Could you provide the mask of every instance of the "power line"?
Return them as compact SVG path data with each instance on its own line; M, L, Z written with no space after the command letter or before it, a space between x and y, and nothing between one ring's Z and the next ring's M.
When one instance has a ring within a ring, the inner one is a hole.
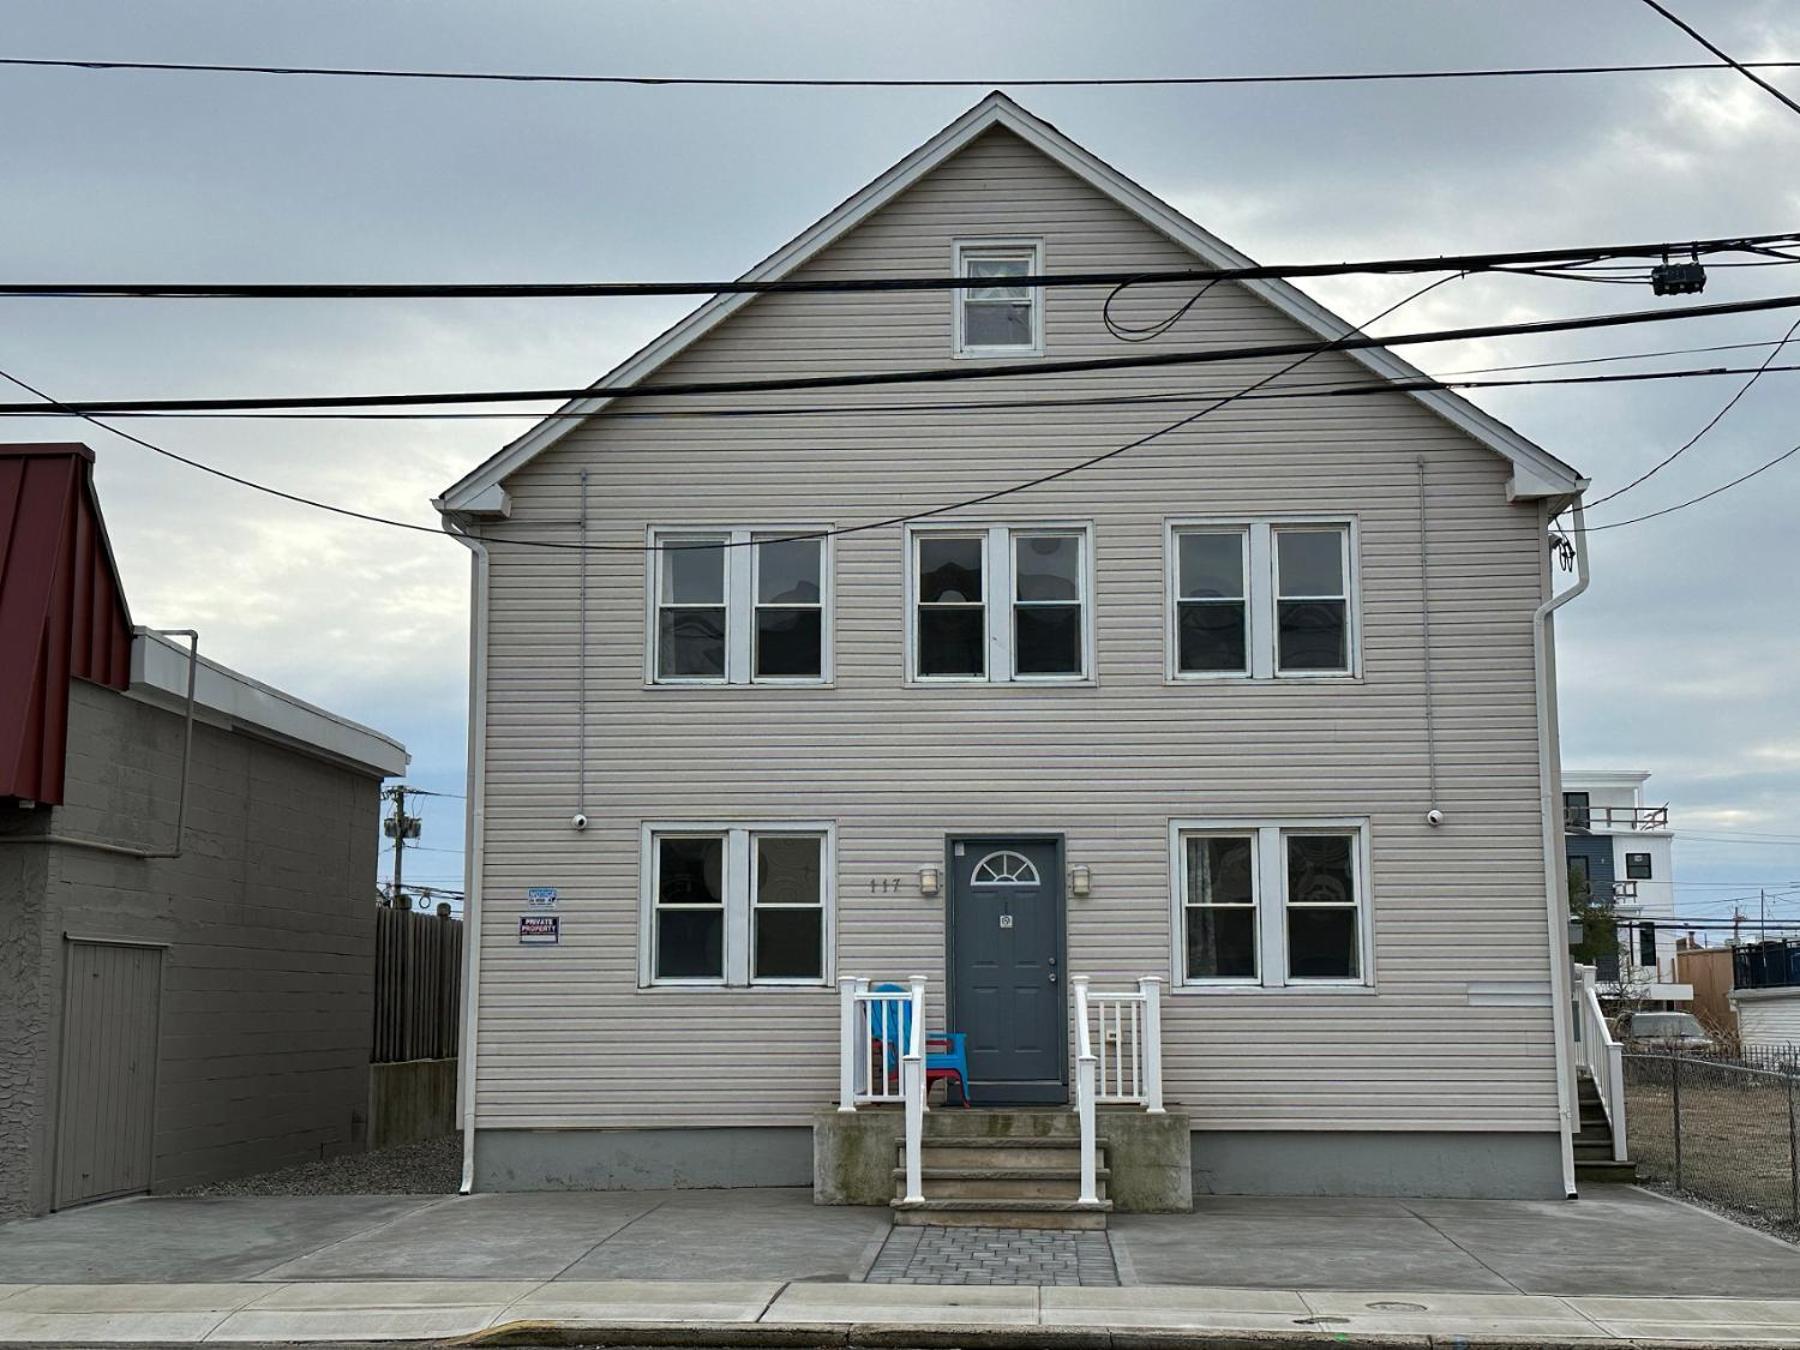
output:
M1173 87L1399 82L1681 72L1738 69L1790 69L1800 62L1783 60L1753 61L1630 63L1407 70L1274 73L1230 75L994 78L850 78L569 74L402 68L382 68L15 57L0 59L0 66L88 70L353 78L390 80L659 87L714 87L830 89L1078 88Z
M606 398L686 397L728 393L755 393L998 379L1218 363L1458 341L1499 336L1524 336L1799 308L1800 294L1661 310L1626 311L1579 317L1432 330L1373 337L1352 329L1334 339L1121 356L927 367L895 371L658 384L595 385L576 387L358 395L244 397L122 400L48 400L64 411L83 415L127 412L379 407ZM37 403L0 404L0 415L42 412Z
M1800 114L1800 104L1769 82L1753 72L1747 63L1738 61L1708 39L1696 29L1657 0L1642 0L1646 5L1683 31L1691 38L1783 104L1796 114Z
M1456 277L1454 273L1428 283L1356 328L1329 342L1314 345L1287 366L1179 420L1091 458L1013 486L940 507L858 525L791 535L792 539L823 538L868 531L936 516L1009 496L1089 468L1155 440L1204 417L1249 392L1284 375L1319 354L1352 340L1362 327L1375 323ZM158 454L221 479L292 502L350 518L415 532L439 535L440 531L428 526L385 518L289 493L225 471L167 449L134 434L112 426L89 413L75 413L88 422ZM617 552L674 551L695 548L723 548L745 546L732 543L627 546L560 543L556 541L515 540L506 542L521 546L589 552ZM46 402L57 403L51 396L2 369L0 376Z
M1687 452L1719 424L1772 366L1776 357L1800 330L1799 318L1788 329L1779 343L1768 352L1764 360L1741 386L1696 433L1674 451L1623 486L1587 504L1590 509L1610 501L1632 490L1652 477Z
M1593 533L1638 524L1683 510L1715 497L1756 477L1800 453L1799 444L1752 469L1710 490L1663 508L1623 520L1585 527L1578 532Z
M607 418L656 420L907 414L977 411L984 412L1086 407L1150 407L1204 401L1230 391L1213 389L1176 393L950 402L932 400L883 404L823 404L646 410L607 410ZM1371 383L1367 378L1349 384L1327 380L1243 396L1245 401L1374 396L1397 393L1598 385L1800 371L1800 364L1763 365L1756 367L1695 367L1598 375L1487 380L1425 378ZM596 414L578 411L423 411L385 412L217 409L192 411L109 411L106 416L139 419L208 420L393 421L484 420L581 421ZM26 417L82 417L56 404L23 405L4 415ZM1495 367L1502 370L1590 364L1617 358L1593 358L1583 361L1535 363L1533 367ZM1645 355L1681 354L1679 350Z
M0 297L45 298L277 299L554 298L632 298L742 294L863 294L970 289L969 276L865 276L681 281L651 281L447 283L17 282L0 283ZM1551 263L1588 264L1611 258L1661 259L1672 250L1698 255L1738 252L1766 253L1773 244L1800 244L1800 233L1791 231L1761 235L1366 260L1330 263L1282 264L1030 274L1005 278L1007 285L1034 288L1121 286L1445 272L1488 272ZM1767 260L1769 265L1793 265L1800 258L1779 254Z

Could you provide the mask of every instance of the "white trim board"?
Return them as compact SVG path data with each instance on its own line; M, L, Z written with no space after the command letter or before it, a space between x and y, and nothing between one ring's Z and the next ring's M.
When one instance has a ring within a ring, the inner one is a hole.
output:
M771 256L742 275L741 281L770 281L785 278L985 132L997 127L1007 129L1210 266L1226 268L1252 266L1251 260L996 90ZM1580 490L1586 482L1574 469L1458 395L1442 390L1413 390L1407 394L1514 465L1507 489L1513 499L1567 496ZM577 426L579 417L601 411L611 400L591 395L571 400L432 500L442 513L506 515L503 481ZM637 384L754 299L753 293L714 296L595 383L603 385ZM1356 330L1286 280L1256 278L1238 283L1321 338L1336 339ZM1386 349L1366 348L1344 353L1383 379L1404 382L1428 377Z

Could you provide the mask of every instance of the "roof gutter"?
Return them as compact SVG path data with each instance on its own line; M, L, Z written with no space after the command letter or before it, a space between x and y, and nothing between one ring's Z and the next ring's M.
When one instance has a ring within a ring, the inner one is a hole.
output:
M463 1165L459 1193L468 1195L474 1190L479 973L481 946L483 858L485 830L485 769L489 556L485 543L446 513L443 520L445 531L471 551L471 589L468 775L465 839L464 957L462 1019L458 1082L458 1108L463 1136Z
M1560 805L1560 730L1556 700L1553 613L1588 589L1590 575L1583 502L1578 493L1572 501L1577 569L1576 584L1555 594L1553 573L1546 577L1549 596L1532 614L1538 720L1540 797L1552 1013L1561 1161L1565 1193L1570 1199L1577 1197L1573 1145L1575 1087L1574 1083L1571 964L1568 955L1569 912Z

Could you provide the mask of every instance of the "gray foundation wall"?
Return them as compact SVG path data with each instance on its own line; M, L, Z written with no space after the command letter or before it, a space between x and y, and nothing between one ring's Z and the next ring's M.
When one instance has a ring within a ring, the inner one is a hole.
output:
M179 859L145 860L63 845L0 845L0 1219L50 1208L66 935L167 944L162 967L161 1022L151 1190L160 1192L363 1147L368 1107L379 779L259 738L202 722L196 725L186 848ZM172 843L180 781L182 717L97 685L72 684L65 803L52 809L0 812L0 834L54 833L155 850Z
M1194 1194L1362 1196L1564 1199L1559 1137L1556 1133L1416 1132L1196 1132L1192 1135Z
M891 1190L896 1114L861 1112L841 1119L822 1114L816 1165L814 1129L786 1127L554 1130L478 1130L475 1143L475 1188L479 1191L599 1190L813 1185L820 1203L884 1203ZM1559 1141L1555 1133L1196 1131L1191 1135L1192 1194L1378 1196L1563 1199ZM1148 1178L1128 1209L1159 1210L1182 1208L1161 1192L1166 1179Z
M722 1127L674 1129L477 1130L475 1141L475 1189L479 1191L715 1189L766 1186L811 1186L813 1178L813 1143L811 1127Z

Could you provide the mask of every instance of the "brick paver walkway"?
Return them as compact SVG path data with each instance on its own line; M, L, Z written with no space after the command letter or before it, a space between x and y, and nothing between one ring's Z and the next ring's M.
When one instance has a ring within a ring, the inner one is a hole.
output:
M926 1227L896 1227L884 1244L866 1278L873 1283L954 1285L1118 1285L1117 1271L1107 1232L992 1228Z

